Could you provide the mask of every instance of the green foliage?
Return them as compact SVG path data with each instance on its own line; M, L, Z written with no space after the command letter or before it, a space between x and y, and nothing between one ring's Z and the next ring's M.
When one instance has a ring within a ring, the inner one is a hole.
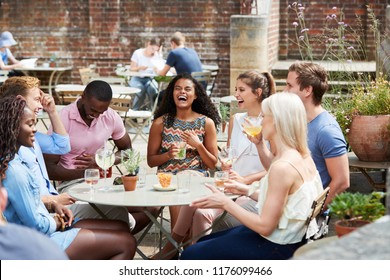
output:
M292 24L295 30L295 38L291 41L298 46L301 59L313 61L316 60L324 60L344 62L348 62L354 60L365 60L367 51L366 50L365 35L362 26L362 20L357 16L359 28L356 30L349 25L345 23L345 15L342 8L333 7L330 14L326 15L324 19L324 24L322 29L312 34L305 20L305 8L301 3L293 2L288 8L296 14L296 19ZM370 14L371 25L378 29L378 23L371 9L368 7ZM322 53L315 53L315 50L322 49L317 47L325 45L325 51Z
M373 192L370 194L344 192L335 196L329 206L330 212L331 210L331 215L335 216L341 219L354 219L370 221L374 221L384 215L386 210L384 204L380 200L384 197L384 193L377 192Z
M347 97L342 97L342 96L335 98L330 102L323 105L337 120L345 136L348 134L353 117L357 115L375 116L376 115L386 115L390 114L390 83L381 72L375 81L367 82L360 82L356 81L354 85L350 87L351 96Z
M58 59L57 58L56 54L52 54L50 57L50 59L48 59L52 62L54 62Z
M138 174L139 166L139 165L142 160L142 159L139 152L133 149L128 149L121 151L122 163L122 164L125 168L127 170L128 174L127 176L134 176Z
M359 16L356 17L357 29L353 29L350 25L346 24L345 16L342 8L333 7L330 13L324 19L324 25L318 34L310 34L310 30L305 20L305 8L301 3L293 2L288 8L296 14L296 20L292 24L295 29L295 40L292 40L298 47L302 60L323 60L339 62L340 71L334 71L329 73L329 81L343 81L347 82L347 86L331 86L331 93L339 96L331 100L325 99L323 103L325 109L329 111L337 120L346 138L354 115L367 115L369 116L390 114L390 87L387 77L377 71L375 80L368 76L361 73L356 75L351 71L343 71L342 67L353 61L359 61L367 59L367 47L366 42L367 34L364 34L363 21ZM370 30L377 46L380 44L380 23L371 8L367 5L368 17L367 23L370 25ZM316 46L325 44L325 53L314 55L314 50L319 49ZM348 90L348 95L341 92Z
M229 106L228 106L224 104L220 104L220 108L221 118L223 122L228 122L230 117L230 113Z
M159 82L168 83L173 79L173 76L156 76L155 75L154 80L156 80L156 82L161 83Z

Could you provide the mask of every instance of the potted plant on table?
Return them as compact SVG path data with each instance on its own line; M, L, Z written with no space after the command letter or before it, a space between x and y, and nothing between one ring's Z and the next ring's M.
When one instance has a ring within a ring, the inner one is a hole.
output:
M385 207L381 200L384 196L384 193L378 192L373 192L369 194L343 192L334 197L332 201L329 205L331 215L340 219L335 224L335 228L336 232L339 237L352 231L359 227L363 226L381 217L385 214Z
M137 176L139 169L139 165L142 159L141 160L140 152L137 151L133 149L127 149L121 151L121 158L122 164L125 169L128 173L122 176L122 181L126 192L127 191L134 191L138 180L138 176Z
M226 128L227 123L228 124L230 116L229 107L227 105L223 104L221 104L220 107L220 111L222 123L222 133L224 133Z
M56 67L57 56L54 54L52 54L49 60L49 66L52 67Z

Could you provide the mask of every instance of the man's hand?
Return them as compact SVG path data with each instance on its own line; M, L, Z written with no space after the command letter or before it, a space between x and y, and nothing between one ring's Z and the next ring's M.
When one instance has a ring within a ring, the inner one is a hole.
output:
M94 155L87 154L84 154L80 155L74 159L74 165L76 168L77 169L98 168L97 164L96 164Z
M75 199L70 196L70 195L66 193L61 193L63 194L56 195L51 197L53 200L60 204L65 205L70 205L75 203L76 201Z
M45 94L42 90L41 93L41 103L43 108L49 115L55 112L56 112L55 103L54 98L48 94Z

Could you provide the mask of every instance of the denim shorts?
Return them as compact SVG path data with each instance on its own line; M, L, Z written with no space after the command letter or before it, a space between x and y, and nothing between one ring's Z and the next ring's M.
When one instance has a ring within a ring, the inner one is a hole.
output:
M81 228L73 228L66 231L57 231L51 234L50 237L53 241L59 245L61 249L65 251L73 241L77 235L80 229Z

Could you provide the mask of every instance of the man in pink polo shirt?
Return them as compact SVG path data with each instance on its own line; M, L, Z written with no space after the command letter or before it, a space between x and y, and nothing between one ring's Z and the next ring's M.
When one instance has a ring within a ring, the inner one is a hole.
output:
M120 116L114 110L109 107L112 97L112 90L109 84L103 81L96 80L89 83L86 87L81 97L75 102L65 107L60 114L61 119L70 138L71 150L68 154L62 155L51 155L45 154L45 161L50 179L63 182L57 188L60 193L66 191L66 189L84 178L84 171L88 168L98 168L95 159L95 154L98 149L104 146L107 141L111 137L119 151L132 147L130 138L127 132ZM139 207L128 207L128 211L134 217L136 224L131 233L136 233L143 229L149 223L149 219ZM120 164L120 154L116 156L115 164ZM153 213L157 213L157 209L150 209Z

